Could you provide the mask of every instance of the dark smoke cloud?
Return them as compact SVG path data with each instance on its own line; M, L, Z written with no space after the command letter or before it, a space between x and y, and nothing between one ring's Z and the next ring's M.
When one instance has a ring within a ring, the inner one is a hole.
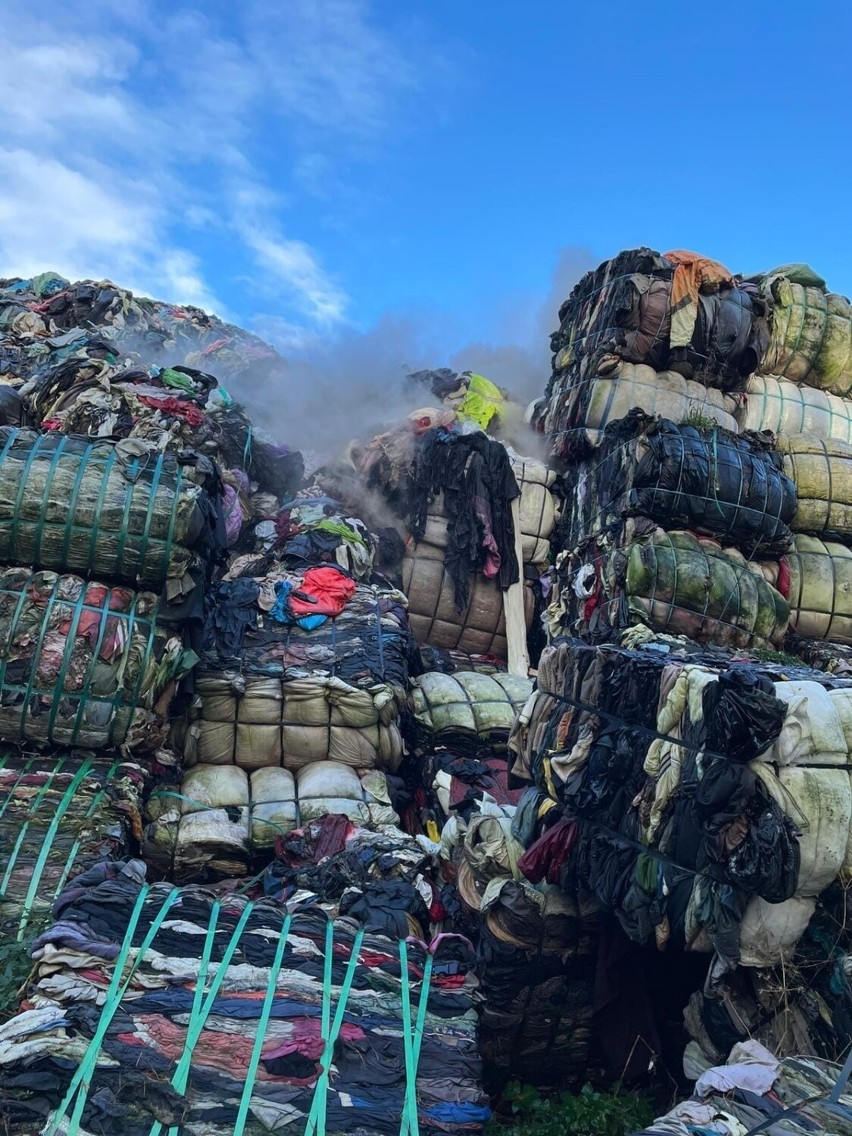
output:
M444 366L483 373L525 404L544 392L550 370L549 335L558 325L557 310L579 278L599 262L590 249L571 246L561 250L546 294L513 298L495 306L497 329L486 337L467 338L454 317L446 313L389 312L368 330L351 330L324 341L309 342L293 347L290 328L287 343L282 342L274 316L258 320L253 330L281 349L290 363L286 389L270 389L249 377L231 390L275 438L311 452L320 459L338 456L351 438L364 437L398 422L404 415L433 401L426 388L413 388L405 379L410 370Z

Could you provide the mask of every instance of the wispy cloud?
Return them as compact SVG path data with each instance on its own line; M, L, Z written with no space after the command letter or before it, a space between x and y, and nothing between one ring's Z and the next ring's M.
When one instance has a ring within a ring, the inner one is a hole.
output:
M37 5L9 0L4 11L4 61L0 76L0 273L24 273L50 266L71 275L110 275L143 291L223 310L208 281L217 238L234 252L233 280L254 270L286 309L275 314L284 327L324 330L345 320L349 302L345 287L323 264L319 252L302 238L297 220L299 194L320 197L338 156L377 146L420 80L408 32L378 25L368 0L285 0L275 5L249 0L238 5L92 0L84 8L52 0ZM272 188L264 171L271 152L285 171Z

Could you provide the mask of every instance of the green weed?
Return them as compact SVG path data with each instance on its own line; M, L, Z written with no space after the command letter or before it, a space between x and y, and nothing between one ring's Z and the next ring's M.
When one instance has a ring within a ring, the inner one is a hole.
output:
M508 1115L497 1116L489 1125L488 1136L623 1136L649 1126L655 1115L651 1102L640 1094L615 1090L603 1094L587 1084L578 1094L564 1092L553 1096L543 1096L535 1088L514 1082L507 1087L503 1097L504 1105L508 1105Z

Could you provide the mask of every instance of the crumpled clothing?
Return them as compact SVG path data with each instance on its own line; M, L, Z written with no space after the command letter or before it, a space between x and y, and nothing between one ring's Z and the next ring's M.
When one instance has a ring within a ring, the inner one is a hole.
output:
M778 1075L779 1061L760 1043L751 1040L735 1044L726 1065L709 1069L701 1075L696 1083L695 1092L700 1097L707 1097L713 1090L725 1093L740 1089L763 1095L771 1091Z
M309 631L321 626L327 618L338 616L355 593L357 587L355 581L338 570L323 567L307 569L297 586L292 580L279 581L275 584L276 602L270 613L270 617L284 624L295 623L302 628Z
M664 253L664 259L675 266L671 295L671 321L670 344L672 348L687 347L691 342L697 316L699 292L717 289L721 285L731 282L733 278L729 270L719 263L695 253L680 250Z

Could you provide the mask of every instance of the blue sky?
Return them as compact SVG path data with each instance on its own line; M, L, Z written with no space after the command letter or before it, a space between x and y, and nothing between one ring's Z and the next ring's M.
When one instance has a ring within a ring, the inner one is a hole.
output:
M268 335L286 352L370 351L379 340L399 356L430 355L436 364L513 344L542 360L559 303L580 271L625 246L693 247L743 272L805 258L839 291L852 293L848 49L852 24L846 1L669 3L447 0L402 4L376 0L250 0L193 4L97 0L81 5L51 0L35 5L11 0L4 5L4 60L0 73L0 274L24 274L51 267L73 277L104 277L159 297L200 304Z

